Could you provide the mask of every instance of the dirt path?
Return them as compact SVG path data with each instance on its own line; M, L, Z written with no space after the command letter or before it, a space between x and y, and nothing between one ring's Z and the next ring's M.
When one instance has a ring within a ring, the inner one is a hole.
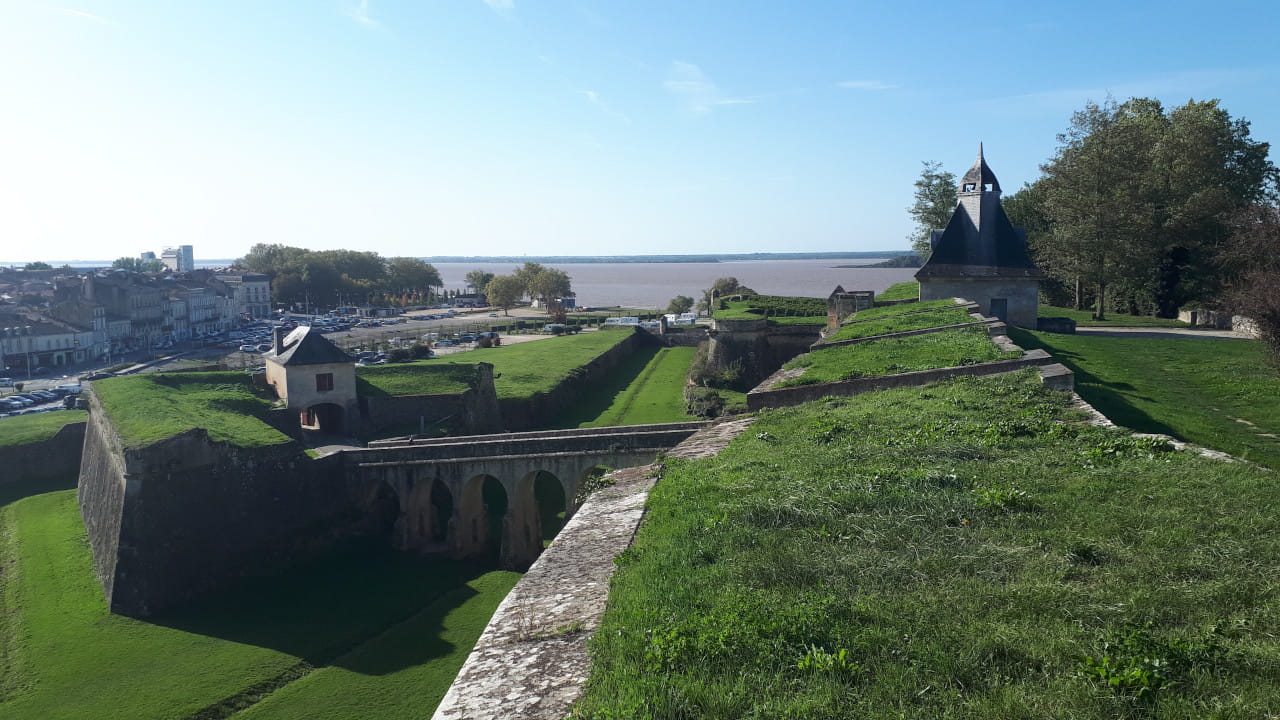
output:
M1077 327L1076 334L1110 337L1172 337L1176 336L1244 340L1254 339L1232 330L1220 330L1204 328L1162 327Z

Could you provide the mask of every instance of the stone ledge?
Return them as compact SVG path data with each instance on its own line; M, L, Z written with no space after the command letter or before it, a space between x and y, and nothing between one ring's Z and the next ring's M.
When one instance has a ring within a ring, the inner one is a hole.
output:
M433 717L437 720L560 720L578 696L589 671L587 640L598 627L606 605L615 557L629 547L641 521L648 492L654 483L661 466L650 465L619 470L607 475L616 483L591 495L498 608ZM698 432L668 453L669 457L694 459L714 455L755 419L743 418L714 424Z

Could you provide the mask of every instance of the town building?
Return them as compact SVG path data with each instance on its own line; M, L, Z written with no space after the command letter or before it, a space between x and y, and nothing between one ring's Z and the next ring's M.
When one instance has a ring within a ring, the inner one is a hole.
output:
M933 231L931 238L932 255L914 276L920 283L920 300L960 297L976 302L984 315L997 317L1013 325L1034 328L1037 320L1039 279L1044 275L1028 257L1025 231L1012 225L1000 202L1001 190L995 175L987 165L980 145L977 160L960 181L957 205L946 228Z
M91 328L77 327L31 311L0 311L0 364L9 372L32 374L81 363L91 359L95 344L94 332Z
M283 329L277 328L273 349L264 355L266 380L286 407L299 413L302 430L328 434L349 433L356 429L359 417L354 359L320 334L312 332L310 327L303 325L286 334Z
M264 274L243 272L245 273L218 273L217 279L227 284L232 290L241 315L249 319L257 319L269 317L271 313L271 277Z
M166 268L176 273L189 272L195 270L195 266L192 245L182 245L175 247L167 247L163 249L160 258Z

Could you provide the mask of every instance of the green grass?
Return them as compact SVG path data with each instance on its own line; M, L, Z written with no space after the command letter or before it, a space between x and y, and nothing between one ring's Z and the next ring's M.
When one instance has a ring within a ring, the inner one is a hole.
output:
M606 389L591 394L589 411L598 407L601 402L611 401L599 414L584 422L578 423L576 427L594 427L692 421L697 419L687 414L683 394L684 385L696 348L690 347L650 349L632 356L643 364L637 373L627 375L632 379L626 386L613 393Z
M0 447L24 445L42 442L51 438L60 430L68 424L86 421L88 412L80 410L64 410L52 412L35 414L0 419Z
M806 368L802 376L780 383L778 387L830 382L865 377L873 377L906 372L949 367L1020 357L1018 351L1000 351L989 338L984 327L954 329L903 338L876 340L849 346L820 349L797 357L783 366L789 368Z
M843 325L828 341L837 341L861 338L955 324L970 323L975 321L964 307L953 304L925 312L893 315L876 320L866 320Z
M301 718L320 712L307 698L343 695L348 713L334 712L326 717L369 718L359 707L380 705L408 682L430 690L417 699L416 709L429 716L437 688L448 684L497 602L516 579L512 573L491 573L472 565L393 552L375 543L350 544L271 578L260 579L147 622L109 614L94 573L74 490L34 495L0 508L0 554L5 570L0 576L0 719L139 720L186 717L228 699L242 704L250 687L273 689L283 677L301 676L299 690L289 690L275 706L285 709L293 692L303 706L290 709Z
M235 372L200 372L196 373L148 374L104 379L94 383L93 390L126 447L143 446L194 428L206 428L211 439L243 447L259 447L290 442L289 438L263 421L260 417L270 409L274 395L270 389L254 389L248 375Z
M1268 435L1280 436L1280 376L1266 364L1261 344L1251 341L1188 337L1128 338L1053 334L1010 329L1010 338L1026 349L1043 348L1074 371L1078 393L1115 422L1138 431L1164 433L1231 454L1280 470L1280 439Z
M388 396L413 395L455 394L464 392L473 386L476 376L473 365L431 363L427 360L378 366L357 367L356 372L359 394Z
M1066 317L1076 321L1078 327L1188 327L1187 323L1174 319L1157 318L1148 316L1139 316L1117 313L1107 313L1105 320L1100 321L1092 318L1092 310L1077 311L1073 309L1041 304L1038 308L1038 314L1042 317Z
M714 459L669 463L648 501L645 519L634 544L619 559L603 624L591 639L592 671L576 718L656 718L955 719L1267 717L1280 707L1280 606L1275 599L1275 577L1280 574L1280 526L1274 473L1169 451L1118 432L1055 421L1068 417L1065 394L1042 390L1033 370L1010 377L960 380L769 411Z
M919 298L919 281L906 281L904 282L896 283L877 295L875 299L879 301L902 300Z
M817 298L781 296L751 295L722 300L719 308L712 316L717 319L742 320L768 318L772 324L825 324L827 320L827 307L825 299Z
M547 392L576 371L629 337L630 328L597 331L465 352L408 364L412 365L459 366L488 361L494 365L496 391L499 398L528 398L539 392ZM405 388L412 388L412 384L405 384Z
M868 308L858 312L850 318L849 322L865 322L893 316L943 308L959 307L952 298L943 299Z

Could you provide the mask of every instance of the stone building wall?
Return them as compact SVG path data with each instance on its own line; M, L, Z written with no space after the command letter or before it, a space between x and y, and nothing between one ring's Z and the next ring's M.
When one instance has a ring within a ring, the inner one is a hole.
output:
M980 314L991 316L991 298L1005 298L1008 302L1008 315L1005 321L1011 325L1035 329L1038 312L1038 279L1031 277L981 277L954 278L946 277L920 278L920 300L924 301L958 297L978 303Z

